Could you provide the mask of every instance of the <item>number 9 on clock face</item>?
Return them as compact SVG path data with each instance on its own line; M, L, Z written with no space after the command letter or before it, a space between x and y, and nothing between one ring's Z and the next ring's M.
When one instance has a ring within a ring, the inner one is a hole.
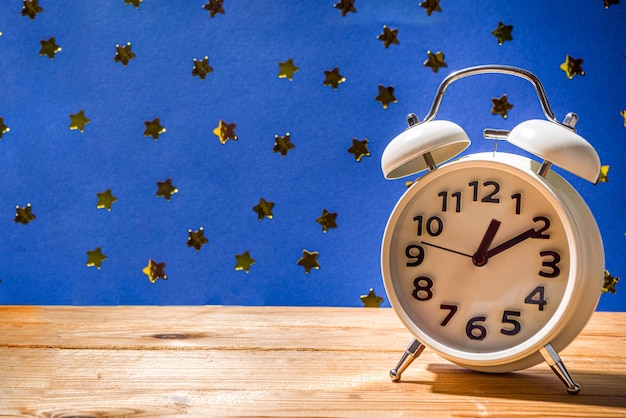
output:
M467 366L511 363L545 343L566 307L575 272L572 218L548 184L533 172L491 159L462 159L430 172L412 186L399 201L388 222L382 246L382 266L387 294L400 317L421 342L443 355Z

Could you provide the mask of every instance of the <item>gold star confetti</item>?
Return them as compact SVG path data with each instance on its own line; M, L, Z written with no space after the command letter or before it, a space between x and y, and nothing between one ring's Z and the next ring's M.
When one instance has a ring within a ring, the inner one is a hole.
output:
M189 237L187 243L187 247L195 247L196 251L200 251L202 245L208 243L208 239L204 236L204 230L201 226L197 231L188 230Z
M121 62L125 67L130 60L135 58L136 56L132 51L130 42L125 46L116 45L116 53L114 57L114 62Z
M146 128L144 134L145 137L150 136L155 140L158 140L160 134L166 132L166 128L160 125L160 120L157 116L153 121L144 121Z
M607 182L609 181L608 174L610 167L609 165L602 165L600 171L600 173L598 179L596 183Z
M336 67L332 70L324 70L325 75L325 79L323 83L324 86L332 86L336 90L338 89L338 85L346 80L339 72L339 68Z
M248 273L251 265L255 264L256 260L253 259L250 255L249 251L246 251L242 254L235 255L236 260L235 269L236 271L240 271L242 270Z
M419 6L425 9L427 13L429 17L433 11L436 11L441 12L442 10L439 4L439 0L425 0L419 4Z
M382 34L377 36L377 39L381 40L384 44L385 48L388 48L390 45L395 44L399 44L399 42L397 38L398 30L399 29L389 29L385 24L383 27L383 32Z
M334 7L340 10L342 15L342 16L346 16L347 13L350 12L356 13L356 10L354 6L355 0L340 0L338 3L334 4Z
M284 136L275 135L275 143L273 148L273 152L280 152L283 157L287 156L288 151L296 147L291 143L290 138L290 133L287 132Z
M620 114L624 119L624 127L626 127L626 110L622 110L621 112L620 110ZM2 129L2 120L0 117L0 137L1 139Z
M84 130L85 125L89 123L90 119L86 117L84 112L85 111L81 110L78 113L74 114L70 114L70 120L71 118L69 129L72 130L79 130L81 133L85 131Z
M367 139L360 141L356 138L352 138L352 146L348 150L348 152L354 155L357 162L360 162L363 156L370 156L370 152L367 147L368 141Z
M508 102L507 94L505 94L499 98L491 98L492 104L491 114L493 115L500 114L505 120L508 116L508 110L512 109L514 106Z
M427 51L427 55L428 57L426 61L424 61L423 65L431 68L434 73L438 72L439 68L443 67L447 67L447 63L444 61L445 57L444 53L440 51L434 54L430 51Z
M293 78L293 74L300 69L293 63L293 59L289 58L286 62L278 62L279 68L278 78L288 78L291 82Z
M194 67L191 72L193 76L197 76L204 80L207 74L213 72L213 68L209 64L208 60L208 56L205 56L203 60L199 61L194 58L193 63L194 61Z
M394 95L394 86L385 87L379 84L378 87L378 94L374 100L381 102L384 109L386 109L390 103L397 103L398 101Z
M133 5L137 10L139 7L141 2L142 4L143 0L125 0L124 4L127 5Z
M154 284L158 279L168 280L164 270L166 266L166 263L159 263L149 258L148 265L141 271L149 278L150 282Z
M97 193L98 201L96 206L99 210L100 209L106 208L109 212L111 209L112 204L116 202L117 198L112 194L111 189L107 189L106 191L101 193Z
M322 215L316 219L316 222L320 224L322 228L323 233L327 233L328 229L337 228L336 219L338 215L337 213L331 213L324 209L323 210Z
M608 270L604 270L604 280L602 289L602 293L606 293L608 292L614 294L616 294L616 284L619 282L620 278L615 276L611 276Z
M55 36L47 40L41 40L40 43L41 43L40 56L48 56L52 60L57 52L61 51L61 47L56 44Z
M506 41L512 41L513 39L511 34L513 27L512 25L506 25L502 22L498 22L498 27L490 33L497 38L499 46L501 45Z
M273 217L272 209L273 209L275 205L274 202L270 202L266 201L263 197L261 197L259 203L253 207L253 211L257 213L259 222L266 218L272 219Z
M3 135L11 130L10 129L4 122L4 120L1 116L0 118L0 139L2 139Z
M39 6L38 0L23 0L23 8L21 12L22 17L23 16L27 16L32 20L34 20L36 15L44 10Z
M305 269L305 274L309 274L312 269L319 269L320 265L318 261L319 252L310 252L304 248L302 255L302 257L298 260L297 264L301 266Z
M560 65L560 69L564 71L569 79L572 79L575 75L579 75L584 76L584 72L582 68L583 59L576 59L567 54L565 62Z
M88 267L94 267L94 266L98 269L102 268L101 267L102 262L106 260L107 256L103 254L100 247L97 247L97 248L91 251L87 251L87 257L88 257L86 265Z
M239 139L235 133L236 125L235 123L229 124L220 119L218 126L212 131L219 139L222 144L226 144L227 140L233 140L237 141Z
M210 0L209 2L202 6L202 8L206 10L210 13L210 17L212 18L217 14L225 14L225 12L223 8L223 0Z
M32 212L30 202L24 207L16 206L16 215L14 219L15 223L21 223L25 225L37 218Z
M616 5L620 3L618 2L621 0L603 0L604 8L607 9L612 5Z
M383 298L379 296L377 296L372 288L370 288L368 294L366 295L361 295L360 298L365 308L379 308L381 303L383 302Z
M178 190L172 183L171 177L163 182L157 181L157 188L156 197L162 197L169 201L172 195L178 192Z

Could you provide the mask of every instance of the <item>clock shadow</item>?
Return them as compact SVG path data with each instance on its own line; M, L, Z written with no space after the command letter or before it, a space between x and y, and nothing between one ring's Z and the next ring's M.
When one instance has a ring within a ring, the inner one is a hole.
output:
M568 394L564 385L548 366L544 364L545 370L538 366L528 370L506 373L485 373L468 370L452 364L435 363L428 366L427 370L436 376L435 380L420 380L402 379L399 383L410 384L430 385L432 393L439 393L451 395L489 397L534 402L538 401L557 402L571 404L590 405L612 407L626 407L626 375L615 373L591 373L569 369L573 379L582 387L579 395L572 395Z

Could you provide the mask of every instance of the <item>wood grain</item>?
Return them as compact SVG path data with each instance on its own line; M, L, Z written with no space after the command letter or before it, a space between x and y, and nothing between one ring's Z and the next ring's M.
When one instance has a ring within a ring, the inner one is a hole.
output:
M200 416L365 416L546 417L569 416L626 417L626 313L595 313L582 334L560 354L582 390L578 396L567 395L564 387L545 363L517 373L499 375L475 373L449 363L427 349L404 373L402 383L392 383L387 376L411 338L391 309L247 307L24 307L0 307L0 416L83 417L126 416L147 417Z

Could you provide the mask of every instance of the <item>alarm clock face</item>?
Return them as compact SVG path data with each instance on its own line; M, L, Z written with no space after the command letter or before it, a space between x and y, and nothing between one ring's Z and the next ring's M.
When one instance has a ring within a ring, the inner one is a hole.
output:
M554 328L567 303L571 279L575 273L574 251L571 245L572 228L567 213L549 187L535 173L490 159L470 160L453 162L428 173L408 190L398 203L388 223L383 242L382 263L385 285L392 304L407 326L421 342L447 356L470 361L507 361L543 341Z

